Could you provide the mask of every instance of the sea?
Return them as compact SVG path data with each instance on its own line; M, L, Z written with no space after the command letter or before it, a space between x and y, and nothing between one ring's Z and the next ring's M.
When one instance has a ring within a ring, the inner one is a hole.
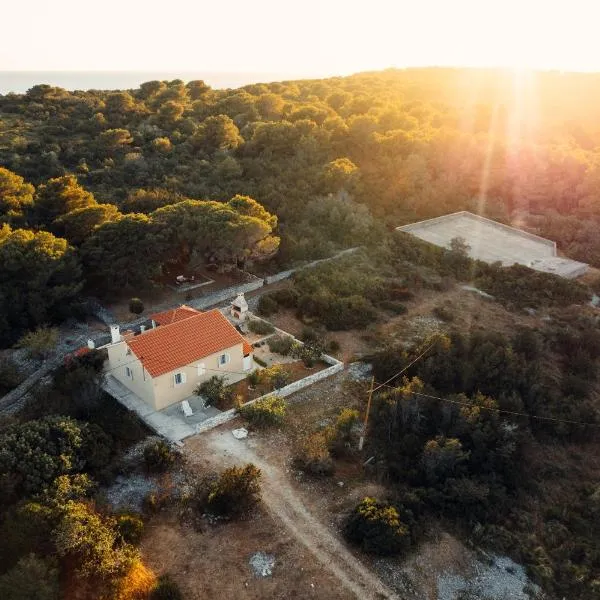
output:
M236 88L253 83L293 80L315 77L320 75L305 73L248 72L195 72L187 71L183 72L169 71L156 72L150 71L0 71L0 94L15 93L23 93L35 85L40 84L46 84L63 88L69 90L113 90L134 89L144 82L154 80L167 80L180 79L186 82L193 80L202 80L214 89L227 89Z

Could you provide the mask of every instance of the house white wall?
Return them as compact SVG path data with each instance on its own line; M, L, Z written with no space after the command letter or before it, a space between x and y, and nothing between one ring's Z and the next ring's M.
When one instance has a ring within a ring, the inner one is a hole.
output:
M143 367L140 361L136 356L129 348L124 340L115 344L107 346L109 364L108 371L112 376L151 406L155 406L154 397L154 390L153 381L149 374ZM130 375L127 374L127 369L130 369Z
M249 369L244 369L243 346L241 342L234 346L210 355L174 371L159 376L153 379L153 406L157 411L193 395L195 390L198 385L214 376L224 376L231 383L240 380ZM220 365L220 358L223 354L227 354L229 358L226 364ZM182 374L184 381L178 384L174 381L176 374ZM198 365L203 365L205 369L200 369Z

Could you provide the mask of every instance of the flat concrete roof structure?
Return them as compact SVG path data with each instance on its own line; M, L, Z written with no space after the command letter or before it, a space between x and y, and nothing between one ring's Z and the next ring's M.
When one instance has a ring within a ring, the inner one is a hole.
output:
M470 257L490 263L501 262L503 266L510 266L516 263L544 272L551 273L570 279L584 274L588 268L587 264L557 256L556 243L541 237L465 211L447 215L399 227L397 230L406 232L440 247L449 248L452 239L459 237L464 239L470 248L468 253Z

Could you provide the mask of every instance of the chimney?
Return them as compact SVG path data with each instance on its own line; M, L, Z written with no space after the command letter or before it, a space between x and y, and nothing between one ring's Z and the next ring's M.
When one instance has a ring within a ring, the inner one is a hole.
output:
M144 325L140 325L140 333L143 334L145 332L146 328L146 326Z
M114 344L120 342L121 340L120 330L119 325L112 325L110 326L111 336L111 342Z
M92 339L88 339L87 341L87 345L88 349L92 350L95 349L95 343Z
M151 324L152 324L152 328L155 329L156 327L156 323L153 318Z

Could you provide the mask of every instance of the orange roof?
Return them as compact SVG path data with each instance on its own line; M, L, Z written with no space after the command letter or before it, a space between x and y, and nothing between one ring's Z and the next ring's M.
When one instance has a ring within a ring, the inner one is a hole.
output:
M219 310L215 309L207 312L188 316L168 325L164 325L146 332L127 341L128 345L152 377L156 377L190 364L199 359L239 344L247 344L241 335Z
M243 343L243 352L244 356L246 356L252 352L252 347L244 338Z
M154 320L159 325L166 325L174 323L187 318L195 316L202 313L191 307L182 304L180 307L150 315L150 319Z

